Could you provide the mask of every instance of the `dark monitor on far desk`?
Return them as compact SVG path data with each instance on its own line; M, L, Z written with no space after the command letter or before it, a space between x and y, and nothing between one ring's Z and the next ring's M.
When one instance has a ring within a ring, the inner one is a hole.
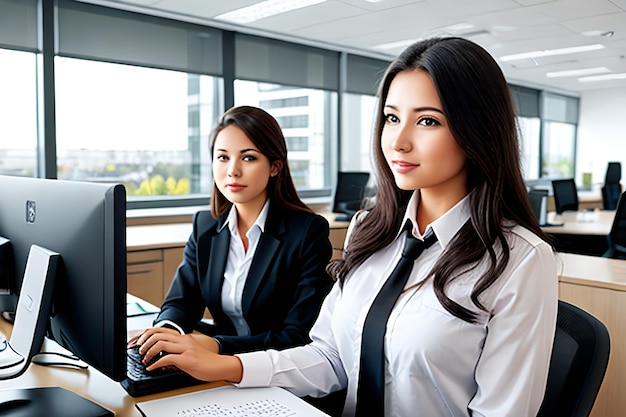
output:
M0 176L0 189L3 193L0 202L0 235L10 240L14 255L15 265L16 288L20 288L30 246L36 244L59 253L62 257L56 275L47 336L88 364L117 382L126 377L126 344L127 340L126 309L126 193L123 185Z
M361 208L366 188L370 174L367 172L338 172L337 182L334 195L332 209L333 213L343 213L335 219L338 221L349 221L354 214Z

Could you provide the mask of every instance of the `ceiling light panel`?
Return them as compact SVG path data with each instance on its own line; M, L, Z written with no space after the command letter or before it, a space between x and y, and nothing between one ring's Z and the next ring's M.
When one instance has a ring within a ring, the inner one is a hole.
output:
M547 78L570 77L574 77L586 75L590 75L610 73L611 72L608 68L604 67L597 67L593 68L575 69L562 71L550 72L546 73Z
M534 51L523 53L508 55L500 57L500 60L507 62L510 61L528 59L540 58L550 56L569 54L579 53L602 49L605 47L600 44L593 44L591 45L587 45L575 47L564 48L549 50Z
M235 10L216 16L215 19L240 24L246 24L272 16L299 9L327 1L328 0L266 0L247 7L242 8Z

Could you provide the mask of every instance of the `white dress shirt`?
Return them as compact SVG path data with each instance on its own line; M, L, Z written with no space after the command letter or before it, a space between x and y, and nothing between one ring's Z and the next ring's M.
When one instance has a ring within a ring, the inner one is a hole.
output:
M470 416L535 416L543 399L556 324L558 279L555 255L547 244L525 228L517 226L505 234L511 250L509 262L500 277L480 298L487 312L478 309L468 297L478 277L489 265L485 261L459 276L445 289L449 297L478 314L478 323L470 324L448 313L437 300L430 278L421 286L416 285L429 275L429 270L470 215L467 197L430 225L439 239L417 259L409 279L389 317L385 339L386 373L385 396L385 416L415 417ZM387 247L374 254L346 277L343 289L336 284L325 300L318 318L311 332L312 343L281 351L271 350L238 355L243 365L243 377L239 387L280 385L300 396L308 395L319 396L348 386L344 416L354 415L358 379L362 327L370 305L400 257L406 234L402 234ZM419 196L417 191L411 199L405 216L416 225L415 214ZM414 226L413 234L420 238L418 228ZM355 218L348 231L347 240L354 225Z
M231 207L229 214L222 228L228 227L231 235L228 256L225 270L221 296L222 307L224 312L231 320L239 336L250 336L250 330L244 317L242 307L242 301L243 291L253 258L261 235L264 231L265 224L269 210L269 200L267 200L255 222L246 233L248 241L248 247L247 252L244 248L243 242L238 230L237 212L235 205Z

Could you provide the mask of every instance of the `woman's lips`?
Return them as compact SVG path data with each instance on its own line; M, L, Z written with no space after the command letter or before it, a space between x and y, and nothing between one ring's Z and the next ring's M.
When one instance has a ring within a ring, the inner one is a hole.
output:
M392 163L395 171L398 173L402 174L407 173L416 168L420 165L419 164L415 164L404 161L397 160L393 160Z
M233 192L237 192L242 190L246 187L243 185L234 183L232 184L227 184L226 186L229 190Z

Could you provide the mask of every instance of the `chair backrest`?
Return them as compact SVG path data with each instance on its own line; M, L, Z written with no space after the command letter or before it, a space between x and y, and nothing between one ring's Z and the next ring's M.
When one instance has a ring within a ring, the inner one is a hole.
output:
M615 210L617 206L621 193L622 193L621 184L617 183L605 183L601 188L603 208L605 210Z
M621 180L621 162L608 162L607 169L605 177L605 184L619 184Z
M559 299L558 306L557 326L544 399L537 417L588 417L592 409L606 372L610 351L610 337L607 328L601 321L582 309Z
M579 205L578 193L575 181L573 178L566 179L554 180L552 182L555 207L557 214L561 214L565 211L578 211Z
M621 259L626 259L626 191L621 194L617 207L609 235L607 237L609 249L602 255L605 257Z

